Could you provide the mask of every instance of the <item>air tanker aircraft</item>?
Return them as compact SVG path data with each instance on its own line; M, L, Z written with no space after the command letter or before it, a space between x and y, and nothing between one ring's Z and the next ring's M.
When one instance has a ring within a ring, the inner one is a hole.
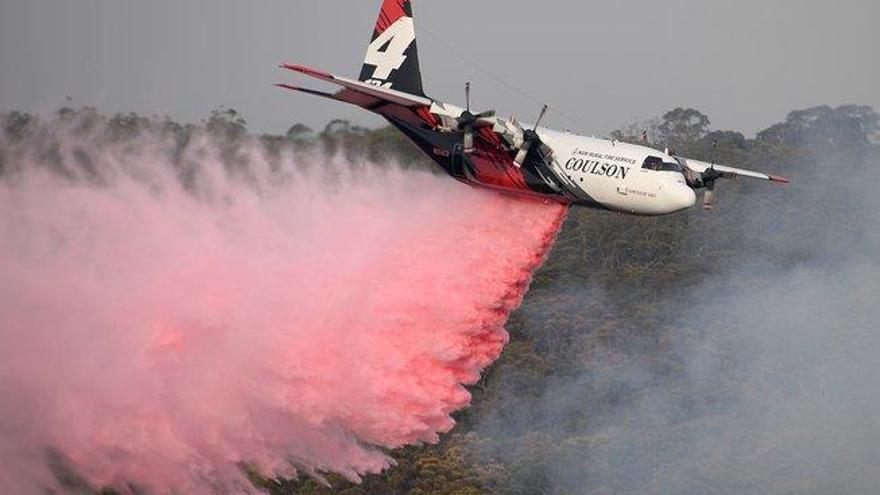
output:
M277 86L356 105L382 116L412 140L452 177L464 183L512 194L548 199L566 204L592 207L630 214L655 216L676 213L696 205L696 190L704 190L702 204L707 209L712 209L715 181L739 176L788 184L785 178L685 158L643 146L581 136L539 127L547 109L545 105L536 124L527 128L516 120L499 118L493 110L473 114L470 108L470 84L466 85L466 108L428 98L423 91L412 10L411 0L384 0L359 78L355 80L296 65L285 64L281 67L343 87L338 92L330 93L284 84Z

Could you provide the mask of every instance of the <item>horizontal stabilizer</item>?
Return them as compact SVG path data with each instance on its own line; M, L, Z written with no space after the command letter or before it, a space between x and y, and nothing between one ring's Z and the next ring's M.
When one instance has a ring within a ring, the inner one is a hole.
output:
M334 94L324 92L310 89L306 88L298 87L283 83L276 83L275 86L285 89L302 92L313 95L331 99L336 99Z
M429 106L434 102L427 98L373 85L301 66L284 64L281 68L304 74L308 76L341 86L349 90L388 102L408 107L422 107ZM300 91L304 91L297 87L285 85L280 87ZM307 93L317 94L307 89ZM316 93L321 97L327 94Z

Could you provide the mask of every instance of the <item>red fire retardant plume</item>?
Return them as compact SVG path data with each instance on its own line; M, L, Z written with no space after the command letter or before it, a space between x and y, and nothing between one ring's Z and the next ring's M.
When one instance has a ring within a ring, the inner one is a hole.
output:
M251 164L245 172L220 164L220 151L205 138L196 137L184 150L180 168L169 165L170 143L160 140L125 146L97 145L90 136L70 137L61 132L60 155L71 164L63 174L37 165L45 151L39 143L4 144L7 167L19 170L0 180L0 493L39 493L58 484L47 465L66 465L92 486L141 487L156 493L211 493L218 482L238 492L251 491L240 468L245 463L268 475L301 475L337 472L351 479L388 468L393 462L382 449L435 440L454 425L450 413L469 405L467 389L499 355L508 338L503 326L553 242L565 213L561 206L514 199L465 187L445 177L366 164L356 167L323 159L286 158L281 169L271 166L253 144L238 152Z

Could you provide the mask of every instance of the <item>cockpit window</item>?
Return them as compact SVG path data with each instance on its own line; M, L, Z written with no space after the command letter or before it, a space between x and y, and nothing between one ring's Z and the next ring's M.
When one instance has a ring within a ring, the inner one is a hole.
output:
M662 159L654 156L650 156L645 159L642 168L650 170L657 170L662 164Z
M644 169L658 171L681 171L681 167L678 163L672 162L664 162L662 158L654 156L650 156L645 159L642 168Z

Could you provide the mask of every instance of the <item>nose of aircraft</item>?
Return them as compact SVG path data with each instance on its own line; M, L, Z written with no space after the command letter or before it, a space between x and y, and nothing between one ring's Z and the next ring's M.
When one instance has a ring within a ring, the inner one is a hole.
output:
M676 212L688 209L694 207L696 203L696 194L694 190L685 184L678 183L668 192L671 211Z

